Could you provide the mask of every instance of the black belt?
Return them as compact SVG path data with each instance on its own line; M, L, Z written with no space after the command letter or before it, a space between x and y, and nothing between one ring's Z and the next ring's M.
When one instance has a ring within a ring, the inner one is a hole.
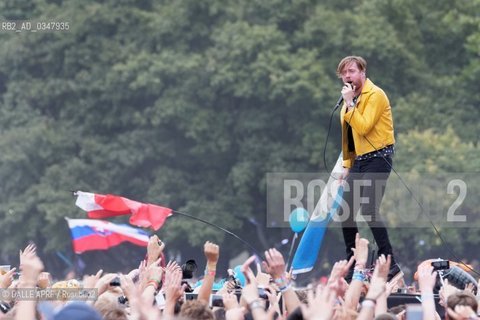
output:
M388 146L381 149L370 152L356 157L355 160L364 160L376 157L380 157L384 156L393 155L395 151L394 145L392 144L393 145L388 145Z

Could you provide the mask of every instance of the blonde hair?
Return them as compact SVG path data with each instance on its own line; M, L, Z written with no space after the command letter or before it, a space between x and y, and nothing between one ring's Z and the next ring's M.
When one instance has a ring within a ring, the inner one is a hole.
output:
M101 314L104 320L112 320L116 319L121 320L127 320L128 318L125 309L119 305L118 298L120 295L116 292L107 291L100 295L97 300L94 304L94 308Z
M366 72L367 67L367 63L365 59L359 56L347 56L341 60L337 67L336 73L339 78L341 78L341 76L342 72L346 65L351 63L352 61L356 64L360 71Z
M214 320L214 315L212 311L207 304L199 300L187 300L182 306L180 311L180 315L183 316L189 317L193 319L204 320Z
M64 302L68 300L69 298L69 294L67 289L73 289L80 288L80 283L75 279L71 279L73 280L59 281L57 282L52 285L52 289L57 289L58 291L58 300L64 301Z

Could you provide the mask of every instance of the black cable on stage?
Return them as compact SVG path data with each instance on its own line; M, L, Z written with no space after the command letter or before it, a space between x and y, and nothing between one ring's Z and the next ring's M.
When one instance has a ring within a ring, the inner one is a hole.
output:
M230 235L238 240L250 248L258 257L262 257L262 255L258 253L258 252L251 244L244 240L234 233L226 229L215 224L202 219L182 212L174 210L171 212L181 215L201 222L205 224L218 229Z

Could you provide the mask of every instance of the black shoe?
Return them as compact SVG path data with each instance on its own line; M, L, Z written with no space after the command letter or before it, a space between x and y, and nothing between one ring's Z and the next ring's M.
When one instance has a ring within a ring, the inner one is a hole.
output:
M397 263L394 263L394 264L390 266L390 268L387 279L387 282L389 282L394 278L398 277L402 277L404 275L403 271L402 271Z

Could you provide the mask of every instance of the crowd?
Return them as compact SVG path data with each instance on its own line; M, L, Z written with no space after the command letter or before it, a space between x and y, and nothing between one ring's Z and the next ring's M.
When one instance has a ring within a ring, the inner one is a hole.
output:
M1 296L0 319L63 319L74 320L87 319L91 320L102 319L108 320L139 319L145 320L162 319L223 319L232 320L299 319L316 320L339 319L402 319L413 320L417 319L432 320L440 318L434 299L438 276L431 264L420 265L417 271L417 294L421 301L416 309L401 305L387 309L387 298L403 284L400 276L387 281L392 257L379 256L372 271L367 266L369 242L357 234L353 256L349 261L343 260L335 263L326 283L313 285L301 289L295 288L294 282L286 269L284 257L276 248L266 251L261 266L254 263L258 257L252 256L240 268L247 282L241 287L235 277L229 277L221 289L216 292L212 290L217 273L217 265L220 255L220 246L210 242L204 244L204 253L206 260L205 271L201 284L192 294L186 295L185 291L188 287L183 278L182 268L174 261L162 262L165 245L156 235L150 237L146 259L140 262L139 267L126 274L103 274L101 269L94 275L86 276L82 279L52 282L50 274L44 271L44 265L38 256L34 245L28 245L20 254L20 276L18 280L13 279L16 269L12 269L0 276ZM446 319L478 319L477 312L478 305L473 286L459 289L444 281L439 292L440 304ZM29 291L54 290L65 293L53 299L42 299L42 294L32 299L18 293ZM84 293L84 299L72 300L68 292ZM355 269L350 284L345 279L351 267Z

